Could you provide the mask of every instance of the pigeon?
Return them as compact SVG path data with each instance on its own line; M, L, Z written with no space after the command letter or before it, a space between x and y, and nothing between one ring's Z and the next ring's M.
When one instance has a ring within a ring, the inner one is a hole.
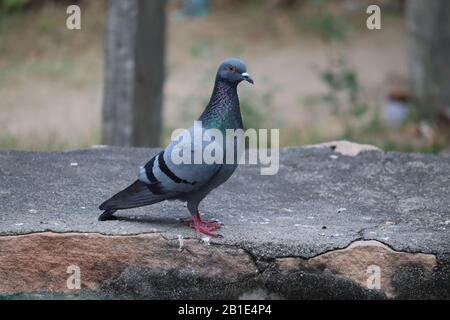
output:
M229 179L237 168L237 151L231 164L227 161L208 163L203 161L199 164L193 163L179 163L172 160L172 152L180 145L179 140L174 139L164 150L153 157L145 166L141 167L136 181L101 204L98 209L105 211L97 218L101 221L118 219L113 214L118 210L130 209L154 204L166 200L179 200L186 203L192 218L183 220L185 224L194 229L197 235L203 234L208 236L217 237L221 235L214 233L222 225L214 220L202 220L199 211L199 204L209 193ZM244 62L236 58L230 58L221 63L218 69L211 98L200 117L202 133L209 129L219 130L225 137L226 129L243 129L243 124L237 91L237 87L240 82L245 81L255 84L248 72ZM193 156L196 151L202 152L208 144L203 141L199 144L190 143L188 150ZM224 160L227 146L224 137L222 144ZM194 134L195 125L186 131ZM236 139L233 146L236 152ZM195 150L199 148L203 150Z

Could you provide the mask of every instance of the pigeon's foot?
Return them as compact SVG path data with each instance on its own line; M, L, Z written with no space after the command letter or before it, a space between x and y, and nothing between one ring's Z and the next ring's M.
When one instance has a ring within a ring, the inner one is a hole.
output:
M196 233L199 234L204 234L213 237L220 237L220 235L212 233L221 227L221 225L217 222L213 220L201 220L200 216L197 212L192 218L187 219L183 221L186 225L194 229L195 229Z
M221 225L217 222L213 220L200 220L200 224L213 230L215 230L221 228ZM182 220L184 224L192 228L195 228L195 222L193 218L189 218L189 219Z

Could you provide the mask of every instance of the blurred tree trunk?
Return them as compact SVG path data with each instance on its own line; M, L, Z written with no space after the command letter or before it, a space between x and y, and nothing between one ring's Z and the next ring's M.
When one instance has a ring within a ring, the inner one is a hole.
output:
M409 61L410 80L412 92L416 100L419 116L433 120L440 108L450 108L450 69L449 65L450 51L450 0L409 0L407 3L407 15L408 31L410 36Z
M165 22L165 0L154 1L138 0L109 0L108 7L105 44L105 84L103 108L103 117L102 136L103 144L125 146L158 146L160 141L164 72Z

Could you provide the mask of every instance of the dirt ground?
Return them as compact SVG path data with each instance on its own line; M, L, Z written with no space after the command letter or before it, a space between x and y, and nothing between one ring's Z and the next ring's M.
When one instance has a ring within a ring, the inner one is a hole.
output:
M207 16L194 19L181 17L174 11L169 12L167 52L167 78L165 88L164 121L166 135L173 128L188 126L198 115L209 98L216 68L219 62L228 56L238 56L246 61L249 70L256 82L255 86L244 84L239 88L242 99L264 115L266 125L281 128L280 134L283 145L307 143L315 139L323 140L332 139L340 132L339 124L323 108L307 106L308 97L323 93L325 89L313 66L326 66L333 52L342 51L351 66L355 68L363 87L376 100L384 99L390 78L406 79L407 70L407 39L403 18L398 15L390 15L383 19L382 30L368 31L365 25L365 8L360 8L352 22L353 31L345 43L335 47L326 44L314 33L299 27L299 22L309 11L268 11L266 7L240 6L221 10L214 10ZM50 5L0 21L0 148L22 148L38 150L49 150L87 147L100 142L100 121L102 97L103 63L103 27L105 10L103 1L84 1L82 5L82 31L70 31L65 28L65 7Z

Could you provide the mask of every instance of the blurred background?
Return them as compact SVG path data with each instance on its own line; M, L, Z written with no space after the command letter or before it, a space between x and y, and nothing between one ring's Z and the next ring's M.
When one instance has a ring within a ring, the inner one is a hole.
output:
M173 129L190 127L209 100L217 66L225 57L236 56L246 61L249 72L255 80L256 86L242 84L239 89L245 128L280 128L281 146L291 146L343 139L376 145L386 150L433 152L448 152L450 147L450 88L448 60L450 56L450 1L442 0L334 0L168 0L160 6L148 5L159 1L122 0L68 1L34 0L0 0L0 149L59 150L83 148L101 144L151 146L168 142ZM367 8L371 3L381 6L381 30L369 30L366 26ZM67 6L76 3L81 9L81 30L69 30L66 26Z

